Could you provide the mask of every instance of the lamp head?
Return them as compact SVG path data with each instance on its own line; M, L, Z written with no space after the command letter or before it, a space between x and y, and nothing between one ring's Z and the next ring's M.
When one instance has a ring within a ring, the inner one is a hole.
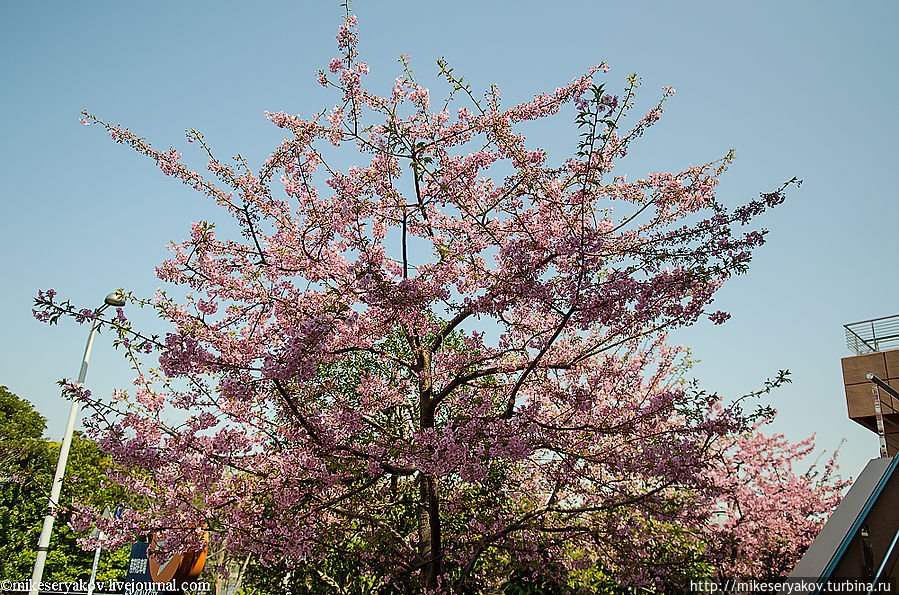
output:
M104 301L106 305L117 307L123 307L126 303L124 299L120 298L116 293L111 293L107 295Z

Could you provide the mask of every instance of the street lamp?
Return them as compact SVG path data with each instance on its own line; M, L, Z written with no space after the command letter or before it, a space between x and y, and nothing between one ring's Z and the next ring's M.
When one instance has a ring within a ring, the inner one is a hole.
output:
M36 558L31 581L29 595L38 595L40 591L40 585L49 547L50 538L54 522L54 513L58 504L74 430L75 424L80 406L77 399L73 399L62 444L52 486L47 515L45 516L38 544ZM125 300L114 293L110 293L105 299L103 304L93 317L77 383L78 388L83 386L87 371L94 336L97 326L98 315L109 306L120 307L125 306Z

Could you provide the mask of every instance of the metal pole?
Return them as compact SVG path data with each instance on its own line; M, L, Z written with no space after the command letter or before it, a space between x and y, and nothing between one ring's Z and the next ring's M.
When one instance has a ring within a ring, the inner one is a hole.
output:
M99 544L95 550L95 552L87 591L87 595L93 595L95 588L95 584L99 560L102 548ZM102 540L105 536L103 532L100 532L99 539Z
M884 390L893 397L899 399L899 391L897 391L884 381L872 373L866 374L866 378L870 381L874 383Z
M78 399L73 399L60 452L52 486L47 515L45 516L37 548L37 553L30 586L29 595L39 595L41 581L49 547L50 538L55 518L55 511L57 507L64 477L69 452L80 405ZM125 302L111 293L106 299L104 305L97 310L93 319L86 346L76 387L83 388L99 314L110 305L121 307Z
M98 544L95 551L87 592L87 595L94 595L96 578L99 560L101 553L102 547L100 544L105 537L105 533L96 528L95 527L92 537L96 536L98 539ZM101 519L107 520L113 517L108 506L106 506L101 516Z

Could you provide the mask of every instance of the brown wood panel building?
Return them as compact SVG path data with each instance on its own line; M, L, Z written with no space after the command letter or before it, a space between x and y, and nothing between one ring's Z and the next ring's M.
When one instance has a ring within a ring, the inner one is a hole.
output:
M876 352L842 358L841 362L849 417L853 420L876 433L877 429L874 406L873 383L866 378L867 373L872 373L885 381L899 392L899 349L889 351ZM879 390L883 415L889 456L895 456L899 451L899 401L884 390Z

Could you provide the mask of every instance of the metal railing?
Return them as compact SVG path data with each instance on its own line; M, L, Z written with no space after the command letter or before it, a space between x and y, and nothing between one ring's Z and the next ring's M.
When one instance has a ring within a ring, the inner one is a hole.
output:
M847 347L857 355L899 348L899 315L884 317L852 323L844 324Z

